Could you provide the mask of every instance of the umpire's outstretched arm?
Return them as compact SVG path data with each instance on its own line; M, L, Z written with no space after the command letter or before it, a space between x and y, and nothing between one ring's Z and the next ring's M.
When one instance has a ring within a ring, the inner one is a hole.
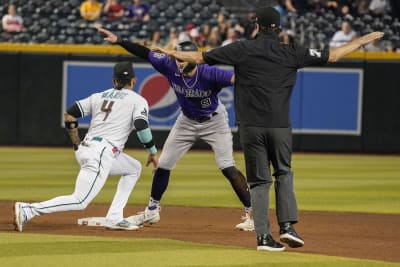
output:
M382 32L373 32L371 33L370 33L355 39L348 43L341 46L335 48L331 48L329 51L329 57L328 61L331 62L335 62L339 60L341 58L369 43L376 39L380 39L385 34Z
M328 61L333 62L337 61L343 57L376 39L380 39L384 34L383 32L372 32L361 37L357 38L350 42L346 44L329 50L329 57ZM201 64L205 63L202 52L188 52L172 50L169 50L161 48L157 48L156 50L169 55L180 60L185 61L191 63ZM215 49L224 49L222 47Z

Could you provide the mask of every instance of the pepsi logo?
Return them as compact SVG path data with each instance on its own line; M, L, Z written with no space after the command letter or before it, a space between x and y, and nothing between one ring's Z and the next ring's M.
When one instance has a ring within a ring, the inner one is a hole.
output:
M174 91L170 89L170 85L167 79L163 75L156 73L146 77L139 87L138 92L148 101L150 110L149 111L149 119L160 122L171 120L176 118L180 112L180 108L175 95Z

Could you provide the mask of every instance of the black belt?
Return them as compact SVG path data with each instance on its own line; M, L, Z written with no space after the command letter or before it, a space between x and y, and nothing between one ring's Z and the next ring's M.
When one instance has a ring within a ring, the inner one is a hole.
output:
M212 112L214 113L210 114L207 116L197 118L193 118L189 117L188 118L199 123L201 123L205 122L209 120L213 117L219 113L216 112Z

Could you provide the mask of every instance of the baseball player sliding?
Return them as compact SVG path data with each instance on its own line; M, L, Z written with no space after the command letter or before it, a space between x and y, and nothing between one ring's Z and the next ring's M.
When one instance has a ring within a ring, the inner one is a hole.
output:
M175 167L177 162L191 147L198 138L202 139L212 147L218 167L229 181L232 187L245 208L245 215L242 223L237 224L236 228L243 230L250 231L254 230L254 223L251 214L251 202L247 182L242 173L237 169L233 158L232 135L228 123L228 116L225 108L218 98L218 94L222 88L232 85L234 81L233 72L206 65L199 65L180 62L164 54L156 53L141 45L124 40L118 37L111 32L102 28L98 28L99 32L105 35L105 40L120 45L128 51L151 63L153 67L167 78L176 95L182 111L169 134L161 152L158 169L154 173L150 199L145 211L129 218L135 225L142 225L147 222L156 224L160 219L160 202L163 194L167 188L171 170ZM197 51L196 45L187 41L178 44L176 49L186 51Z
M92 95L87 98L77 101L64 113L65 125L71 139L77 160L81 168L76 180L75 191L70 195L60 196L47 201L32 204L20 202L16 202L14 206L14 218L15 230L22 232L25 223L36 216L56 212L85 209L89 203L93 200L103 187L109 175L121 175L115 195L106 217L105 227L109 229L134 230L140 228L123 218L123 210L134 187L141 173L141 163L122 152L129 135L135 128L139 139L149 151L146 167L151 163L157 169L158 161L156 154L157 150L152 140L152 134L148 126L148 103L143 97L132 91L136 81L132 65L128 62L119 62L114 67L113 88ZM85 137L81 143L78 133L78 118L92 114L90 126Z

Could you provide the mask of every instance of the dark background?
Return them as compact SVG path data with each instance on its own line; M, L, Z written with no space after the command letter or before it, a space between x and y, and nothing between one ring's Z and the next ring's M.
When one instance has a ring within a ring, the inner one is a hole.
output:
M63 60L69 60L115 62L127 56L96 56L61 54L43 54L22 52L14 53L4 53L0 54L1 61L0 68L0 87L2 100L0 107L0 145L31 145L64 146L70 145L69 137L61 125L61 115ZM364 69L363 94L362 134L359 136L294 134L294 151L372 153L400 153L400 65L398 61L390 60L345 60L328 66L331 67L355 67ZM167 131L152 131L157 145L161 147L168 133ZM132 134L127 143L127 147L140 147L136 134ZM238 133L234 133L234 149L241 149ZM206 144L198 141L193 148L209 148ZM81 138L87 130L81 129Z

